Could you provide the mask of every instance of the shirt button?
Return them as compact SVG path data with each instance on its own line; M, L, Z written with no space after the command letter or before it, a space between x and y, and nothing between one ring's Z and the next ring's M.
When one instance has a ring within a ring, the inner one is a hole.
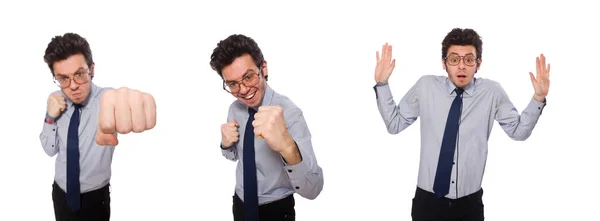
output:
M52 130L55 131L55 129Z
M293 172L291 171L293 170L288 170L289 173Z
M455 163L456 162L453 162L453 166Z
M298 185L297 187L296 185L295 189L299 189Z
M453 180L452 183L455 183Z
M54 147L54 145L51 146Z

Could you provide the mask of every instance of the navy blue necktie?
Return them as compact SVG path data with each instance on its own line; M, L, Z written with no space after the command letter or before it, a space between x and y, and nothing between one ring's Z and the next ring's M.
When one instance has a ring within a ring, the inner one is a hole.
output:
M257 112L252 108L248 108L249 117L246 126L244 135L243 152L243 165L244 199L244 213L247 221L258 221L258 205L257 182L256 171L255 158L254 137L255 139L254 128L252 124L254 118L254 114Z
M78 131L80 120L80 111L81 105L77 104L73 104L74 110L71 117L69 126L68 130L67 145L67 191L67 203L74 212L80 209L80 189L79 174L80 170L79 165L79 146Z
M455 88L456 97L452 103L448 116L445 128L444 134L440 151L435 179L433 188L435 195L441 198L449 193L449 188L454 155L456 146L456 142L458 134L460 115L461 117L462 96L461 96L464 91L462 88Z

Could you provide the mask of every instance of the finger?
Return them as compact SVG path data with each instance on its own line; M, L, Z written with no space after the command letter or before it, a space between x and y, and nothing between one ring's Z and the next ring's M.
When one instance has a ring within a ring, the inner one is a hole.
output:
M535 89L536 81L532 72L529 72L530 78L532 82L532 84L534 87Z
M540 77L541 67L540 69L541 64L540 66L540 61L539 57L536 57L536 79L539 79Z
M379 51L377 51L376 54L377 63L379 63L380 59Z
M391 64L390 68L392 71L395 67L395 61L397 60L393 59Z
M233 126L229 125L231 126L228 126L224 128L223 129L225 133L231 133L236 132L238 131L237 127Z
M60 101L64 101L66 102L65 98L62 94L58 93L54 94L53 93L53 97Z
M381 57L381 59L383 60L385 59L386 51L385 53L386 49L385 51L387 43L383 45L382 44L381 54L382 52Z
M544 74L546 70L546 60L544 55L543 52L540 56L541 60L540 65L543 71Z
M145 114L143 103L143 95L141 92L133 90L129 92L129 105L131 113L131 117L132 129L134 133L138 133L142 132L146 129L146 125Z
M145 119L146 123L145 124L146 128L144 129L149 130L155 127L156 123L156 105L155 100L153 96L147 93L143 93L143 103L145 115Z
M118 141L117 137L113 134L104 134L99 129L96 135L96 143L101 146L116 146L118 145Z
M550 72L550 64L547 64L546 78L549 80Z
M264 137L262 135L262 129L260 127L256 127L253 132L254 132L255 136L256 136L260 139L264 139Z
M231 143L235 143L239 141L239 140L238 136L235 136L231 138Z
M108 90L103 92L101 96L100 106L99 121L99 128L102 133L107 134L115 134L115 106L114 102L116 97L115 90Z
M126 134L132 131L131 115L131 111L129 105L129 89L125 88L121 88L116 91L115 110L116 131L121 134Z
M389 45L388 48L388 54L387 52L388 57L388 61L387 65L388 64L391 62L392 58L392 45Z
M231 122L237 127L239 127L239 124L238 123L234 118Z

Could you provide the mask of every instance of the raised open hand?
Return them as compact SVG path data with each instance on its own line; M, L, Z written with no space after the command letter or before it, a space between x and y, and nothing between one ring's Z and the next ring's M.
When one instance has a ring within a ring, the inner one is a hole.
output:
M387 43L382 46L382 54L380 58L379 50L376 54L377 60L377 64L375 70L375 81L379 83L387 82L395 66L395 59L392 59L392 46Z
M534 99L540 102L543 102L548 93L550 84L549 76L550 70L550 64L546 64L546 60L544 55L540 53L540 56L536 58L536 76L534 77L533 73L529 72L533 87L535 91L534 95Z

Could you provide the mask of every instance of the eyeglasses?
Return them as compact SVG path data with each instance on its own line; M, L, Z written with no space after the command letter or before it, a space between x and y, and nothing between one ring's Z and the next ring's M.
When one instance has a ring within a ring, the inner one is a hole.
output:
M89 71L87 70L82 70L84 71L79 71L74 74L72 78L67 76L60 75L59 77L54 76L54 83L58 85L61 88L66 88L70 86L72 80L76 82L74 83L80 84L84 84L88 82Z
M244 75L240 81L223 81L223 89L228 92L232 94L235 94L239 92L242 84L246 87L253 87L259 83L260 75L259 77L260 69L257 74L257 72L249 72Z
M479 60L473 55L459 56L457 55L451 55L445 58L445 59L448 64L452 66L455 66L459 64L461 60L463 61L465 65L469 66L473 66L475 65L477 60Z

